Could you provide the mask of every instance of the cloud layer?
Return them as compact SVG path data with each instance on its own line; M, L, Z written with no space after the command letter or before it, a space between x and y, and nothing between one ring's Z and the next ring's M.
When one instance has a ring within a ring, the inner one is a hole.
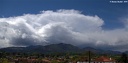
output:
M125 23L126 27L121 29L107 30L102 29L104 22L100 17L96 16L91 16L82 14L80 11L74 10L65 10L51 11L47 10L49 11L43 11L39 14L24 14L23 16L19 16L6 18L0 18L0 47L20 46L37 45L45 45L55 43L67 43L79 46L89 46L107 48L114 50L127 50L128 46L128 29L128 20L126 24Z

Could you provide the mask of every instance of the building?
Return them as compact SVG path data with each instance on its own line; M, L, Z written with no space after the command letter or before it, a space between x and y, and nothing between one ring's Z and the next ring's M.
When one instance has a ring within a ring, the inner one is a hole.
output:
M101 57L95 59L94 62L95 63L115 63L117 62L113 59L105 56L101 56Z

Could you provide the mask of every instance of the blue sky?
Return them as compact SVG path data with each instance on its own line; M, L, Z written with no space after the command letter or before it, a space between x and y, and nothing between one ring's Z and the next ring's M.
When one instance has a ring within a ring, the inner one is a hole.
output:
M0 17L4 17L19 16L25 14L38 14L40 11L45 10L50 10L67 9L73 9L77 10L82 11L83 14L90 15L96 15L103 19L105 22L104 26L102 26L106 29L109 29L120 28L124 27L122 22L120 22L120 18L128 16L128 3L124 3L118 4L119 3L115 4L109 2L112 0L0 0Z

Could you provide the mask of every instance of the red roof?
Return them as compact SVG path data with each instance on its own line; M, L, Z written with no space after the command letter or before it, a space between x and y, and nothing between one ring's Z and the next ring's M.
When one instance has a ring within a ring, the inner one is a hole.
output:
M100 62L113 62L114 60L108 57L102 56L96 59L95 60L95 61Z

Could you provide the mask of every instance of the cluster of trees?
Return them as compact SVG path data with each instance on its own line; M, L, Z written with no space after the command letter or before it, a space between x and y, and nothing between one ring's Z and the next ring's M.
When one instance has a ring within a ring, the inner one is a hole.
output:
M128 63L128 57L126 53L122 53L120 57L116 59L118 61L116 62L123 63Z

